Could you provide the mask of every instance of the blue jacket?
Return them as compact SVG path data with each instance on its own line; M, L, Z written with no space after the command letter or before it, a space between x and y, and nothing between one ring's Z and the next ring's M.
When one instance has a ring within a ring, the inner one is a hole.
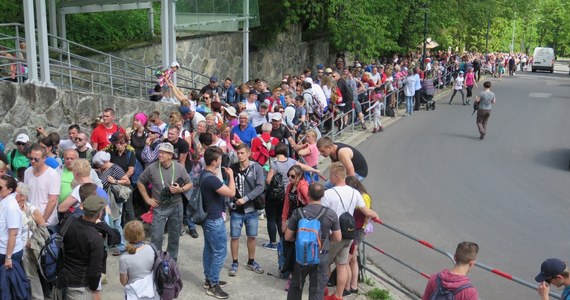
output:
M29 292L30 288L30 284L22 267L17 261L13 261L13 269L8 270L2 266L0 268L0 300L26 300L30 298Z

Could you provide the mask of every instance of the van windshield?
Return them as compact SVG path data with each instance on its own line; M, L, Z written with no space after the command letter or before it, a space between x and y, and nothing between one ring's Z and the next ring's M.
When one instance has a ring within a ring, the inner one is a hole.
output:
M553 55L554 53L552 48L536 48L535 51L534 56L542 56Z

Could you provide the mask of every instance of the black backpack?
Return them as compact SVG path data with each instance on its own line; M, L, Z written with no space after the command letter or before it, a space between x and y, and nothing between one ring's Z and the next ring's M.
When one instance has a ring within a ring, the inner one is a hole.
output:
M285 193L284 179L282 174L279 172L275 172L275 173L270 182L268 189L268 197L269 199L278 200L282 201L284 199Z
M339 223L342 235L342 239L354 239L356 236L356 223L353 216L346 208L339 193L338 193L334 187L333 189L339 197L339 199L344 211L339 217ZM353 191L349 207L349 209L351 205L354 197L354 189Z
M467 283L459 287L452 291L449 290L444 287L443 287L440 276L440 272L436 276L436 288L434 292L430 298L430 300L454 300L456 294L465 289L472 287L471 283Z

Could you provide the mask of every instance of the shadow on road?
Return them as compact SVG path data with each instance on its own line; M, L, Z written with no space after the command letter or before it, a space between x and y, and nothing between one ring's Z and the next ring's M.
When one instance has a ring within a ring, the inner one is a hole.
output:
M550 168L567 171L569 167L570 157L570 148L560 148L558 149L553 149L539 154L535 157L534 161L537 163Z
M450 133L443 133L443 135L447 136L456 137L465 138L471 140L479 140L479 136L476 134L468 134Z

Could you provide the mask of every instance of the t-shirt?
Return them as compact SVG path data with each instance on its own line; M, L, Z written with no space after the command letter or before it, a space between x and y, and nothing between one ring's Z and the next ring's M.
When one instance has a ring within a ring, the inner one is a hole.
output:
M21 211L20 209L21 216L22 214L21 229L21 238L23 245L26 245L29 239L28 234L31 237L32 232L30 232L30 226L29 228L30 223L34 223L33 214L37 209L38 208L33 205L29 204L26 204L26 208L29 213L29 218L26 211Z
M286 188L289 182L289 179L287 175L288 172L291 167L297 164L297 161L291 158L287 158L287 160L283 161L273 160L271 163L271 169L274 170L274 176L278 173L282 174L284 186Z
M455 90L461 90L463 89L464 79L462 76L458 76L455 80L455 82L453 88Z
M60 165L56 158L48 156L47 156L45 160L45 164L52 168L53 169L57 169Z
M114 123L110 129L106 128L104 125L100 124L93 130L91 138L91 143L97 143L97 151L101 150L110 144L109 138L116 132L120 131L124 134L126 134L124 127L120 127Z
M329 245L329 236L331 231L336 231L340 230L338 217L332 209L328 209L328 211L324 214L320 220L321 226L321 242L323 251L328 251ZM301 208L294 210L289 220L287 226L292 231L297 231L298 227L298 223L301 216L299 210L303 209L305 217L313 217L313 218L317 216L322 206L319 204L309 204Z
M61 172L61 176L60 183L61 181L60 193L59 197L58 202L59 203L63 202L70 194L72 190L71 184L74 178L73 172L64 167Z
M153 269L155 255L154 251L151 246L146 244L138 248L136 252L133 254L126 253L120 256L119 261L119 273L128 275L128 283L130 284L138 280L143 278L147 275L151 273Z
M111 154L110 152L111 156L110 162L120 167L125 173L128 171L128 167L133 167L133 169L135 165L136 153L132 151L126 150L125 150L122 155L119 155L117 151L112 151Z
M177 141L177 142L172 144L174 148L174 154L173 159L178 160L179 160L180 155L188 153L190 148L188 142L187 142L183 139L179 137ZM166 138L164 141L165 142L169 142Z
M354 215L354 211L356 207L365 207L365 203L360 193L352 187L346 185L344 186L336 186L330 189L326 190L324 196L321 201L322 205L330 208L334 210L337 214L338 217L347 210L351 215Z
M61 188L60 175L54 169L48 168L39 176L34 175L32 166L25 171L25 177L24 181L30 188L30 194L28 199L29 203L35 205L43 215L48 204L48 195L54 195L59 196ZM53 211L46 221L48 226L58 224L57 209L55 206Z
M318 164L319 152L316 144L309 144L308 148L310 151L311 152L307 155L303 156L304 160L305 160L306 164L312 167L316 167Z
M15 197L15 193L12 193L1 201L0 202L0 253L6 254L6 252L8 241L8 230L11 229L18 228L19 230L18 235L16 239L16 244L13 253L20 252L23 248L24 244L23 244L21 235L22 233L21 227L22 223L22 213L19 207Z
M30 165L28 158L17 150L17 149L13 149L7 156L8 160L8 164L10 164L12 171L15 172L20 168L24 167L25 168L29 167Z
M239 137L241 141L248 145L249 146L251 146L251 140L257 136L257 133L253 127L249 125L244 129L242 130L240 126L239 125L232 128L231 133L233 133Z
M273 137L278 138L281 143L285 143L285 140L289 139L292 136L290 131L283 125L282 125L277 129L272 128L272 130L270 134Z
M104 188L106 190L108 189L110 184L108 180L108 176L110 176L116 180L120 180L121 178L125 176L125 173L121 167L115 164L113 164L110 168L104 171L99 174L99 178L100 178Z
M157 200L160 205L161 201L161 190L168 187L181 178L182 179L178 182L180 186L184 186L186 184L192 182L185 168L179 163L173 160L171 165L167 168L163 167L159 161L153 163L146 168L140 176L138 181L144 185L152 184L152 189L151 193L153 198ZM176 204L180 202L182 198L180 193L174 193L169 200L169 204Z
M480 96L479 109L492 109L492 100L495 99L495 94L492 92L488 91L484 91L480 93Z
M201 171L200 178L201 183L200 186L200 190L202 194L203 205L204 209L207 214L207 219L217 219L222 217L222 214L225 210L224 201L224 197L217 193L217 190L223 186L223 184L221 180L217 178L214 174L207 170ZM205 172L210 172L213 176L204 176Z

